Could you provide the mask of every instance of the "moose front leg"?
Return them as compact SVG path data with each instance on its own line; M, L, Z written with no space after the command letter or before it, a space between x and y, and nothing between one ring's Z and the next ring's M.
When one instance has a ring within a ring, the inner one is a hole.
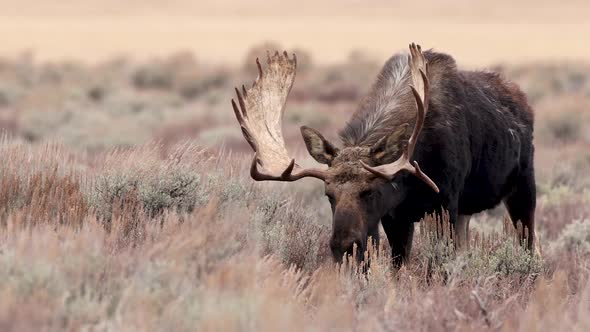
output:
M409 258L412 246L414 227L414 222L399 221L394 221L392 217L387 215L381 219L382 224L390 245L392 253L392 259L394 267L399 268L404 263L406 263Z
M368 236L369 237L372 239L374 248L377 250L379 248L380 238L379 229L379 225L378 223L371 229L369 229ZM369 244L369 242L367 242L367 247Z

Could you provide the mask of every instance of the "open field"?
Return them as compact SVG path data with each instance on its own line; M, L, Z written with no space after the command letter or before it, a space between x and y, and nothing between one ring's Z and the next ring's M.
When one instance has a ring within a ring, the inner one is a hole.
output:
M287 3L273 0L167 1L70 0L57 2L0 1L0 223L0 331L424 331L590 331L590 46L585 41L590 33L590 2L582 0L480 1L477 6L467 6L468 0L424 1L304 1ZM348 263L337 267L330 256L331 212L321 184L309 179L290 184L253 182L248 175L251 153L241 134L230 105L234 86L251 82L256 74L254 58L273 48L298 53L298 75L287 105L284 133L289 149L305 164L315 164L306 154L298 126L308 124L333 140L371 84L385 58L413 41L453 54L460 66L490 68L521 86L535 111L535 156L538 200L536 219L541 256L528 253L519 247L503 206L473 217L470 251L456 253L449 237L430 216L417 227L411 261L398 271L391 268L387 241L369 250L370 268Z
M249 152L239 132L228 103L234 84L251 81L253 66L209 66L184 52L155 61L136 62L120 58L90 66L74 62L40 63L25 55L0 62L0 123L9 136L0 142L0 277L0 330L194 330L205 331L234 330L488 330L589 330L590 294L589 267L590 247L590 65L569 62L494 67L522 86L536 109L536 151L539 200L537 218L542 257L531 256L515 245L512 232L503 230L504 208L475 217L471 252L456 254L448 243L433 240L434 222L422 222L410 263L398 272L391 269L386 246L374 255L369 273L363 276L354 265L334 267L326 244L330 235L330 210L321 186L310 179L294 185L255 183L247 176ZM380 64L360 53L336 65L314 65L312 55L300 49L301 67L288 109L285 133L291 147L301 155L300 124L309 124L333 136L369 85ZM251 49L253 55L271 45ZM251 64L251 57L241 61Z
M63 147L54 144L26 145L4 140L0 145L0 202L2 206L0 225L0 328L4 331L90 329L120 331L148 330L225 331L254 330L262 331L339 330L555 330L584 331L588 329L590 233L589 186L546 185L550 177L573 177L575 182L585 180L585 175L569 169L540 180L540 203L537 211L542 257L532 257L513 242L514 234L502 230L502 212L477 216L471 251L455 255L451 245L433 238L434 224L422 221L411 263L398 271L392 271L386 247L373 257L369 273L360 275L355 265L333 267L326 244L330 235L329 208L317 183L305 182L294 186L255 184L243 174L249 161L234 157L209 153L189 144L164 154L161 148L152 145L90 156L77 155Z

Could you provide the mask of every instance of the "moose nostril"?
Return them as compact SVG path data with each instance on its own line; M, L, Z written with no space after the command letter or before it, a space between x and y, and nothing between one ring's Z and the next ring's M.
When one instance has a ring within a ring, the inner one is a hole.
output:
M361 251L363 250L362 245L362 241L358 240L349 241L341 241L332 239L329 244L329 245L332 252L333 256L336 261L340 261L344 254L353 256L354 251L356 247L356 252L357 258L362 256Z
M346 252L351 255L354 253L355 249L356 248L357 255L361 249L361 241L357 240L355 240L347 247Z

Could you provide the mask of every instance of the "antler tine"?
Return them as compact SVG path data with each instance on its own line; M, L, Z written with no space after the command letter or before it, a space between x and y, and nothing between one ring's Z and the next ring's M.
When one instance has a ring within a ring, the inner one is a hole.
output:
M422 171L417 161L413 161L413 165L415 169L415 175L422 180L429 186L437 193L441 192L440 191L438 187L434 181L424 173Z
M235 115L240 125L242 125L243 121L243 118L241 112L236 104L235 100L232 97L231 101L234 112Z
M257 149L255 142L252 140L252 136L245 125L245 123L243 111L240 110L237 105L234 99L231 100L231 101L234 112L235 115L240 125L242 133L244 137L248 143L256 153ZM239 91L236 87L236 92L239 97Z
M414 128L408 143L401 157L393 163L372 167L361 161L364 168L376 175L384 178L390 180L398 173L403 170L407 170L419 178L432 188L435 192L439 193L439 188L420 168L416 161L411 162L418 138L422 130L428 108L429 92L430 85L427 74L428 70L427 61L422 52L420 46L413 43L409 45L410 53L409 60L412 82L411 91L415 99L417 108L417 114Z
M420 96L420 94L414 86L410 86L410 87L415 99L417 107L417 113L415 126L411 136L408 143L406 150L404 151L407 155L409 159L413 154L414 149L417 142L417 139L422 129L427 111L428 107L429 87L429 81L424 71L421 69L419 70L423 83L423 97Z
M244 99L238 88L235 88L236 93L243 118L245 118L246 110ZM248 95L246 94L248 93L244 93L244 96Z
M238 101L240 104L242 116L243 118L247 118L248 117L247 110L244 105L245 105L244 100L242 99L247 98L247 91L244 85L242 85L242 94L240 94L240 92L236 87L236 93L238 97Z
M263 74L263 72L262 67L260 63L259 58L256 58L256 62L258 71L258 79L262 78Z
M320 169L303 169L299 167L287 152L281 128L286 100L293 84L295 76L297 63L295 54L291 60L286 52L280 53L278 51L272 54L267 50L267 68L263 69L258 58L256 60L258 75L251 88L242 87L242 91L236 88L237 102L232 99L232 106L244 137L255 153L250 168L251 177L258 181L270 180L277 181L293 181L306 177L313 177L324 180L326 176L325 171Z
M316 169L312 168L310 169L304 169L294 175L293 171L297 166L293 158L286 169L278 176L259 171L258 166L259 161L255 153L250 169L250 174L253 179L257 181L275 181L292 182L300 179L306 177L313 177L322 180L326 180L326 174L324 170Z

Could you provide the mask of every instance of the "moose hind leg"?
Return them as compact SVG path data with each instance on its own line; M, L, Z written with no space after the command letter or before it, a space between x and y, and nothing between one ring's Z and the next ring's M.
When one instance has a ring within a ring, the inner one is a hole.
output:
M516 229L519 222L522 224L522 231L519 235L522 241L527 240L527 246L530 251L535 247L535 221L536 193L534 175L532 171L523 176L518 178L516 188L510 195L505 198L504 202L514 226Z
M459 249L469 248L469 224L471 215L458 215L457 221L455 222L453 230L455 237L454 239L456 248Z
M382 225L387 236L391 249L393 265L398 268L404 263L406 263L409 258L412 246L414 230L414 223L405 221L395 221L390 217L389 216L382 218Z

